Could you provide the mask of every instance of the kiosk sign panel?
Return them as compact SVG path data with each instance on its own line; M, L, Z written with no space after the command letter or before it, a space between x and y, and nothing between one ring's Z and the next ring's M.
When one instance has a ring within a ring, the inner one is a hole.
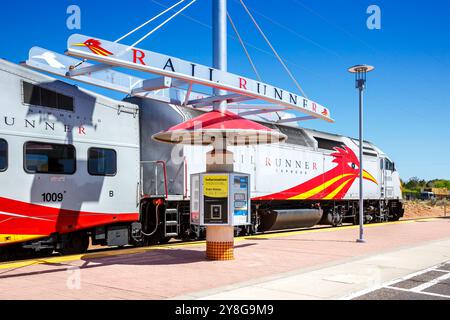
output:
M215 224L224 225L228 225L229 223L228 209L229 179L229 175L203 175L203 201L204 217L203 221L205 225L211 225Z
M233 206L233 225L245 225L250 224L249 215L250 210L249 205L249 177L245 175L234 175L232 185L232 189L233 199L231 199Z
M225 225L242 226L249 225L251 216L249 175L238 173L204 173L200 174L195 174L191 176L191 224L204 226L213 225Z

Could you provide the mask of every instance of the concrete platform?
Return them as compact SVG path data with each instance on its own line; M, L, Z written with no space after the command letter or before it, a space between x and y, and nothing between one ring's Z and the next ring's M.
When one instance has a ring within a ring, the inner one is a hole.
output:
M205 246L203 242L111 251L66 257L55 257L46 259L0 264L0 299L210 299L214 300L241 299L344 299L362 290L378 287L385 283L450 260L450 219L426 219L385 224L369 225L366 229L367 244L355 243L358 233L358 227L329 228L261 235L236 239L235 260L224 262L205 261Z

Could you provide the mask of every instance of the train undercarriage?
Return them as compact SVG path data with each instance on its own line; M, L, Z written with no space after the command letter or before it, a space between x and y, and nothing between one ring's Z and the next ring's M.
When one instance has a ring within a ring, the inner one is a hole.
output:
M29 242L16 244L0 248L0 261L4 261L48 256L56 252L62 255L78 254L86 252L90 245L97 246L122 247L127 245L140 246L147 246L168 243L172 238L184 241L198 240L206 237L206 228L197 228L190 224L189 201L168 202L161 199L144 199L141 203L141 218L139 222L102 226L87 230L83 230L68 234L54 234L47 238ZM282 201L262 202L254 201L252 205L252 225L235 229L235 235L240 236L291 229L308 228L318 225L325 225L337 227L349 222L354 225L359 225L359 201ZM398 221L403 215L404 211L402 201L398 200L366 200L364 206L365 210L364 223L381 223L391 221Z

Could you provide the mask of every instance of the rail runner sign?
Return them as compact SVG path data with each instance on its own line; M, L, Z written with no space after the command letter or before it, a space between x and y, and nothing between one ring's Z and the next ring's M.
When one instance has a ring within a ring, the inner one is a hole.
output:
M121 44L87 36L75 34L68 39L68 49L66 53L69 55L96 61L104 63L103 70L110 66L129 68L150 73L173 78L192 83L220 89L283 106L287 108L303 112L313 117L322 119L329 122L333 122L329 109L315 102L293 93L249 78L219 70L206 66L146 50L131 47ZM95 68L88 72L96 72ZM101 66L96 70L102 70ZM77 68L82 69L83 65ZM75 68L75 72L80 71Z

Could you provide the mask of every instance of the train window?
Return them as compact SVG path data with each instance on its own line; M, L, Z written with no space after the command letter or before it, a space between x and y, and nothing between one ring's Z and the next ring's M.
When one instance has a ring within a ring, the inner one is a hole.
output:
M56 92L24 81L23 84L23 100L24 104L40 106L62 110L70 111L74 111L74 98Z
M25 145L25 171L29 173L38 174L57 174L70 175L75 173L76 169L76 158L74 146L70 145L53 144L36 142L27 142Z
M117 172L117 155L115 150L109 149L94 148L90 148L88 152L88 170L89 174L99 176L114 176Z
M0 139L0 172L3 172L7 170L8 164L8 145L5 139Z
M390 164L391 171L395 171L396 169L395 170L395 165L392 161Z
M395 171L395 167L394 163L387 159L385 159L385 170L391 171Z
M43 106L51 108L58 108L58 97L56 92L44 88L40 88L41 104Z
M313 137L317 140L318 144L318 148L321 149L332 150L336 150L333 148L338 148L336 147L342 148L345 144L341 142L333 140L326 139L317 137Z

